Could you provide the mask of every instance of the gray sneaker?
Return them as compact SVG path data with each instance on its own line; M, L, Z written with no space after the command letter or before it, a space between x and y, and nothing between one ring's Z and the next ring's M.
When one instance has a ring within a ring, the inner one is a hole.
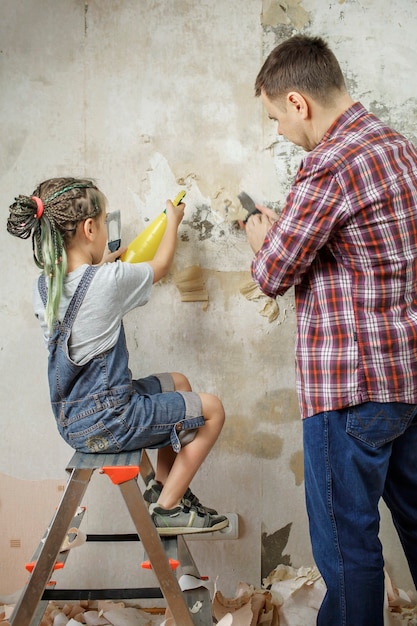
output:
M182 499L182 502L191 508L199 509L203 512L216 516L218 514L217 510L206 506L201 503L196 495L188 487Z
M189 507L182 503L172 509L164 509L155 503L151 503L149 509L153 523L154 523L160 535L172 535L189 534L211 532L222 529L228 526L229 522L227 517L220 515L211 515Z
M153 503L156 503L159 497L162 490L162 484L153 479L152 479L146 484L146 488L143 494L143 499L147 502L148 506Z
M215 509L204 506L188 487L184 495L181 502L190 508L197 509L203 513L207 513L211 515L218 515L218 513ZM157 502L162 490L162 484L152 479L147 484L146 489L143 493L144 500L149 504Z

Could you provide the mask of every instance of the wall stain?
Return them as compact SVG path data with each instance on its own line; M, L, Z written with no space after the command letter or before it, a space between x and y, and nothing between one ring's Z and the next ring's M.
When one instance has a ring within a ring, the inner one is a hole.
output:
M242 451L256 458L268 460L277 459L282 454L284 439L274 432L280 424L287 423L300 419L297 398L294 390L285 389L265 395L251 410L250 416L228 414L225 425L216 447L231 454L241 455ZM296 477L296 481L300 480L301 470L298 457L290 462L290 468Z
M215 228L214 222L210 219L212 211L209 205L203 204L196 207L190 219L184 219L182 223L183 225L187 226L198 233L198 237L199 241L203 241L209 239L213 236ZM218 235L222 236L225 232L219 231Z
M191 219L183 220L183 224L198 232L198 240L203 241L212 237L214 225L209 218L211 211L210 206L202 204L204 205L197 206L191 217Z
M264 420L270 424L276 425L280 424L289 423L300 420L300 415L297 395L295 389L291 388L284 388L272 392L268 392L256 405L255 410L257 415L262 415Z
M304 466L303 451L299 450L292 454L289 464L290 469L293 473L295 478L295 482L296 486L301 485L304 479Z
M281 455L283 447L283 438L275 434L271 433L269 429L262 428L262 422L257 418L233 415L228 415L223 429L221 435L216 444L216 448L241 456L243 451L253 457L268 460L276 459Z
M300 31L309 22L310 18L309 14L303 7L300 0L289 0L285 1L281 0L263 0L261 19L262 25L264 27L270 26L275 27L279 25L290 25Z
M214 270L210 270L206 273L214 277L219 284L219 288L222 294L226 294L228 296L238 296L239 292L239 287L240 283L244 281L250 274L247 270L227 271Z
M292 565L290 555L284 555L283 552L288 541L292 525L291 521L289 524L269 535L265 532L262 532L261 539L261 575L262 579L266 578L277 566L281 564L290 566Z

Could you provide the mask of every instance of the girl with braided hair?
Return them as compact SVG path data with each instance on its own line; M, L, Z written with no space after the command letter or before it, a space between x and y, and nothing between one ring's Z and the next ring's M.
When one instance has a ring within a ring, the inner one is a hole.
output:
M133 380L129 367L123 324L124 314L149 302L153 284L168 273L175 253L178 227L183 219L185 204L174 206L170 200L166 202L167 227L153 260L145 263L123 263L118 258L124 249L107 253L106 198L91 179L57 178L42 182L30 196L19 196L11 206L7 226L8 233L23 239L32 238L34 261L42 273L34 285L33 300L35 314L39 321L49 350L48 373L51 403L60 434L71 447L84 453L119 452L145 448L158 448L158 456L155 479L148 483L144 496L150 506L150 513L159 533L164 535L214 531L228 526L228 518L202 505L189 488L189 484L220 434L224 421L224 409L220 399L211 394L193 392L187 378L181 373L161 373Z

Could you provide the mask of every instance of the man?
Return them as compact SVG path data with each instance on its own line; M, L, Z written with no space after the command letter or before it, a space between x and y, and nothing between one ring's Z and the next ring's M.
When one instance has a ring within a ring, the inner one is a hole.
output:
M328 588L317 619L318 626L383 626L384 578L382 548L378 537L379 525L378 503L382 497L387 503L407 557L413 579L417 585L417 151L412 144L350 98L337 60L323 39L297 35L274 48L256 78L255 89L271 119L277 123L279 133L306 151L280 216L261 206L261 213L250 217L246 226L248 240L255 254L251 267L253 278L264 293L274 298L294 286L297 318L296 364L297 388L303 422L306 500L314 558Z

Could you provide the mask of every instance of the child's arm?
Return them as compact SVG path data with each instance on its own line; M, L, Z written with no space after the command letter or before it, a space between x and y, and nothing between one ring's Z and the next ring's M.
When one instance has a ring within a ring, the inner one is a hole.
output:
M154 274L153 283L157 282L168 273L173 260L176 248L178 227L182 220L184 215L185 204L182 203L175 207L169 199L166 203L167 224L165 232L153 259L147 263L153 268Z

